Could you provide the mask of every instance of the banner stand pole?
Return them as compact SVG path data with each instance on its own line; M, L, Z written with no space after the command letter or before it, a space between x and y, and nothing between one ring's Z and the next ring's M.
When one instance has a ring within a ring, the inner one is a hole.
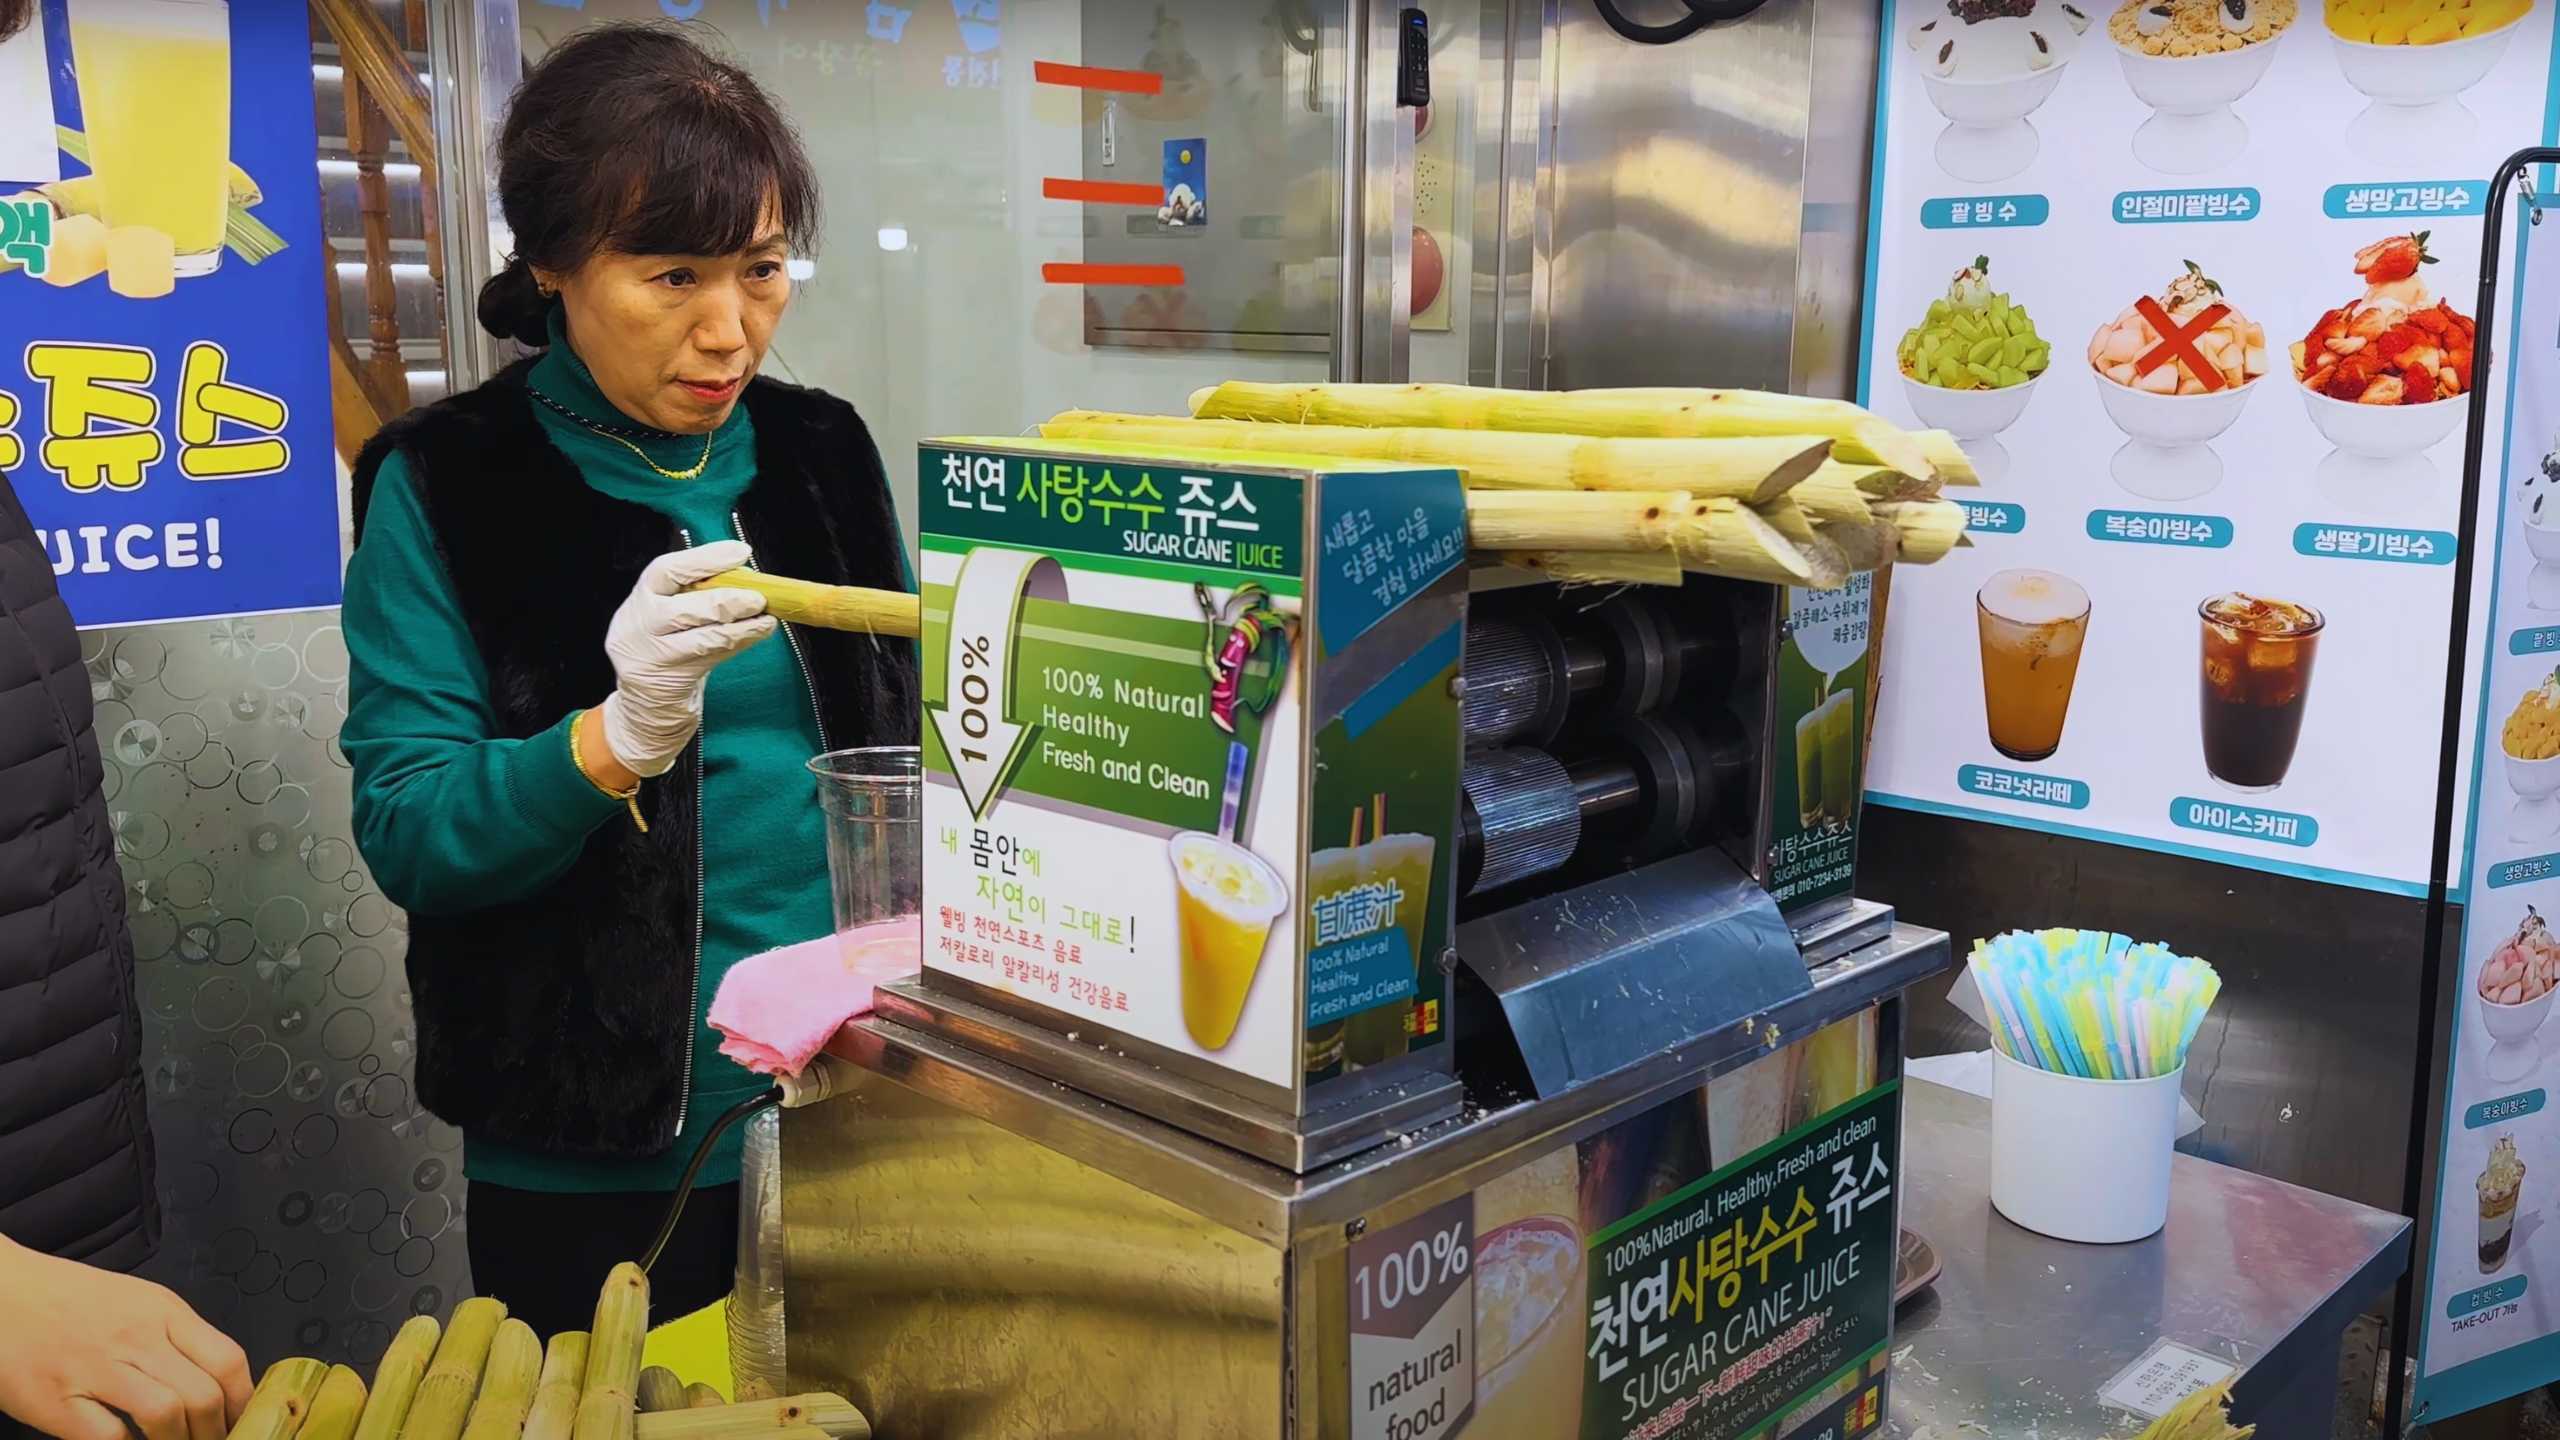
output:
M2495 368L2494 325L2508 195L2521 186L2536 225L2542 208L2525 175L2531 165L2560 163L2560 148L2536 147L2518 151L2499 166L2487 193L2475 320L2475 381L2469 396L2460 515L2456 535L2451 618L2431 857L2417 1008L2419 1048L2411 1098L2401 1211L2413 1223L2412 1261L2395 1288L2382 1434L2397 1440L2413 1418L2406 1413L2409 1366L2423 1238L2413 1232L2422 1218L2429 1132L2434 1124L2433 1079L2437 1060L2444 970L2442 957L2448 913L2448 884L2458 797L2459 742L2464 720L2475 535L2478 521L2489 410L2487 378ZM2432 1245L2423 1247L2427 1265L2433 1262Z

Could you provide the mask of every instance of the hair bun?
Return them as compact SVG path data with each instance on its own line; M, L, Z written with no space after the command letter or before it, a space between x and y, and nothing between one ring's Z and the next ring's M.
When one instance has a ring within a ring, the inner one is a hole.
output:
M530 265L518 257L483 285L477 301L477 316L483 328L498 338L514 340L529 347L541 348L549 344L548 321L552 300L542 292Z

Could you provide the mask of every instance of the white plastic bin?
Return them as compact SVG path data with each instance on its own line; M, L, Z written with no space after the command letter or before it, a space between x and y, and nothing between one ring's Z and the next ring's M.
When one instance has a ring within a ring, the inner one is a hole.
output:
M2015 1224L2059 1239L2088 1243L2126 1243L2155 1235L2166 1222L2182 1070L2140 1081L2092 1080L2045 1071L1995 1053L1992 1129L1992 1200L1996 1209Z

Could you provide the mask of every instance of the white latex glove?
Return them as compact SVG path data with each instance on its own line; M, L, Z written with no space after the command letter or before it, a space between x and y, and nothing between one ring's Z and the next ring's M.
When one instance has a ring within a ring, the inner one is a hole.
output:
M740 541L723 541L663 555L647 566L609 625L605 648L617 675L617 687L600 708L603 736L614 757L635 774L653 778L669 771L700 727L707 678L716 665L774 632L762 595L733 587L688 594L685 587L748 563L752 552Z

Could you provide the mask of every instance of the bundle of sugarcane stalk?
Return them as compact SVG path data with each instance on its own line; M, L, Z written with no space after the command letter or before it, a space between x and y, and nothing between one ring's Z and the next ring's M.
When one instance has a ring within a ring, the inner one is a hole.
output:
M278 1361L266 1372L230 1434L231 1440L868 1440L871 1427L858 1409L840 1396L821 1393L729 1403L713 1386L687 1385L669 1369L643 1366L649 1307L648 1279L637 1265L623 1264L607 1277L590 1332L564 1332L544 1341L493 1298L466 1299L446 1324L424 1315L405 1322L381 1357L370 1388L355 1370L300 1357Z
M1643 389L1536 392L1449 385L1277 384L1230 382L1195 393L1189 417L1068 410L1040 427L1044 439L1443 465L1458 469L1469 489L1470 547L1566 582L1678 584L1686 572L1825 589L1855 573L1898 563L1929 564L1965 542L1963 507L1940 497L1943 486L1976 484L1976 475L1950 435L1904 431L1849 402L1739 390Z

